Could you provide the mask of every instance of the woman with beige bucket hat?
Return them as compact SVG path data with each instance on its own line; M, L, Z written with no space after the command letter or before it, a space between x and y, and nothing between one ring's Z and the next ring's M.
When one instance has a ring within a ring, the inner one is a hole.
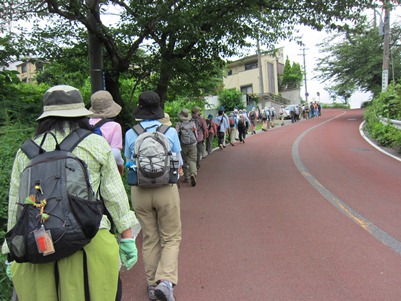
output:
M89 122L93 127L100 126L101 135L106 139L110 146L114 155L120 174L123 174L124 170L124 161L121 155L122 147L122 130L121 125L113 120L121 111L121 106L116 103L113 99L111 94L107 91L102 90L94 93L91 97L91 108L89 109L93 114L90 119Z

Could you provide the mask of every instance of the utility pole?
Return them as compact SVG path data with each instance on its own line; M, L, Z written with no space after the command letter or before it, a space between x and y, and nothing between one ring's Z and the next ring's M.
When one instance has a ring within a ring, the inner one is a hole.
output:
M382 92L386 92L387 90L388 85L389 67L389 55L390 33L390 11L389 4L388 0L383 0L384 8L383 32L384 37L383 38L383 58L382 79Z
M304 71L304 77L305 93L305 99L307 104L308 102L308 97L309 95L307 87L307 83L306 68L306 61L305 56L306 58L305 51L307 49L303 48L303 55Z
M97 36L88 30L88 42L89 58L90 68L91 86L91 90L92 94L100 90L105 90L104 78L103 73L103 66L102 45ZM94 33L97 28L98 24L97 19L98 21L100 17L99 10L99 0L85 0L89 8L88 16L87 16L90 27Z
M259 82L260 90L259 90L261 97L262 97L264 93L263 78L263 72L261 58L260 40L259 39L259 33L258 31L257 40L257 47L258 59L259 77Z

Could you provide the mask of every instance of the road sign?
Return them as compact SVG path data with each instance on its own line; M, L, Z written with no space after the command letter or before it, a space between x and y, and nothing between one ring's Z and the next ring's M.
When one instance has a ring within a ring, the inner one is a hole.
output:
M387 91L388 81L388 70L383 70L382 73L382 92L386 92Z

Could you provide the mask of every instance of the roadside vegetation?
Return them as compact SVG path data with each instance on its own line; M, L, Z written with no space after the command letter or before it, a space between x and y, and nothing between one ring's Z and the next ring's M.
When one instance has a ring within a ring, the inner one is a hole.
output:
M378 145L394 149L397 153L401 154L401 131L389 123L386 123L387 120L401 120L401 83L394 85L389 85L387 92L383 92L377 97L367 104L367 105L364 117L366 122L365 129L369 137L377 141Z

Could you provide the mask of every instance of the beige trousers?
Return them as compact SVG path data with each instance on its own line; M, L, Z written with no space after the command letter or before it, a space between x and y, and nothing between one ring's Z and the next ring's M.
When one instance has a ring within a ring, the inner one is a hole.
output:
M131 201L137 217L142 227L143 242L142 253L148 285L154 285L160 280L167 280L175 284L178 282L178 257L181 238L180 199L176 183L160 187L150 188L141 188L136 186L132 186L131 191Z

